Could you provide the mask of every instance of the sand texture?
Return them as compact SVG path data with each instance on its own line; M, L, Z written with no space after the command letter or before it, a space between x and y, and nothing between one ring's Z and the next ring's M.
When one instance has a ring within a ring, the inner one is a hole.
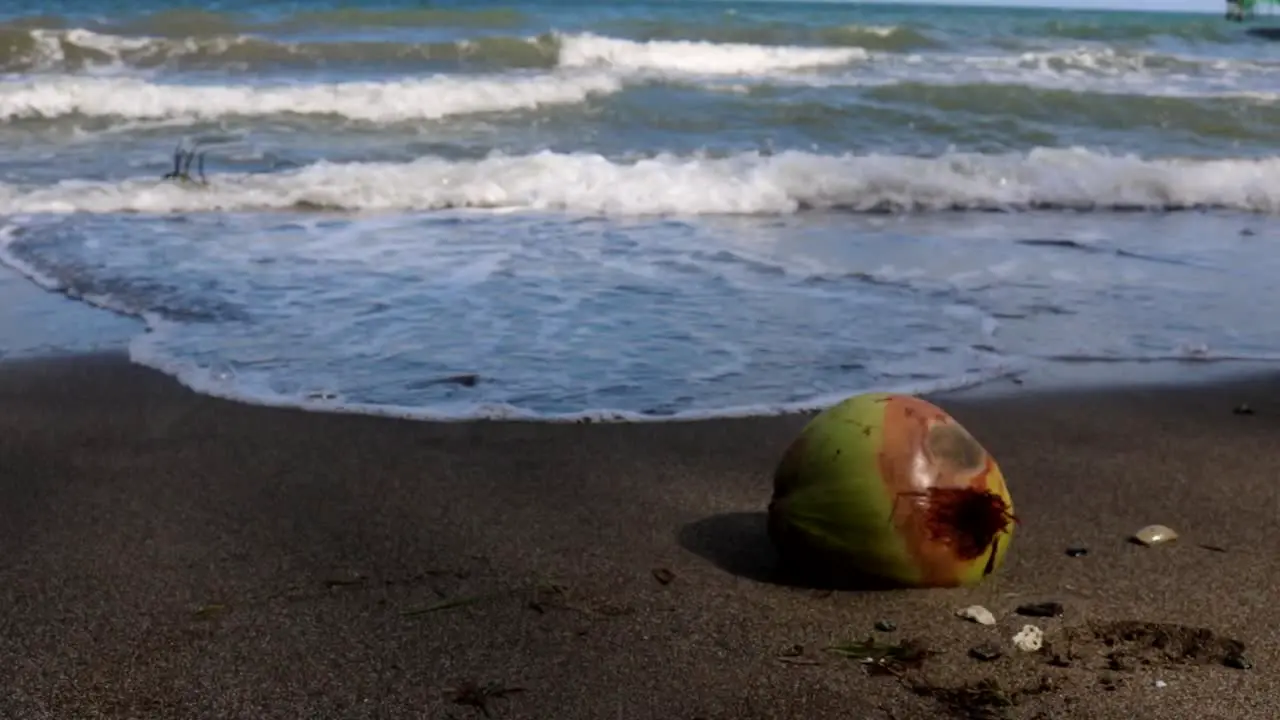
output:
M195 395L165 377L113 356L13 362L0 367L0 718L538 718L542 719L971 718L1273 719L1280 716L1278 465L1280 461L1280 384L1270 377L1190 388L935 399L965 424L1002 463L1022 523L1004 568L980 588L936 591L832 592L779 584L763 524L772 468L806 417L647 425L430 424L250 407ZM875 635L880 643L918 642L928 656L866 665L825 649ZM1145 548L1125 542L1130 532L1160 522L1182 533L1171 545ZM1015 651L1009 640L1024 623L1043 627L1050 646L1038 654ZM1019 618L1016 606L1046 600L1064 605L1059 618ZM977 602L997 614L994 628L960 620L953 611ZM967 653L993 643L1003 656L983 662ZM1226 666L1242 645L1249 670ZM1245 401L1254 414L1231 412Z

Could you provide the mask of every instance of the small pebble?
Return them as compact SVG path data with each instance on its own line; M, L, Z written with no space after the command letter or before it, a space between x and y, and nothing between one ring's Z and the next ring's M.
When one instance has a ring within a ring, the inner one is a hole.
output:
M995 617L989 610L982 606L978 605L973 605L956 611L957 616L964 618L983 625L994 625L996 621Z
M1146 546L1151 546L1176 540L1178 536L1177 532L1167 526L1155 524L1147 526L1139 530L1133 535L1132 540L1137 543Z
M1066 550L1066 555L1073 558L1086 556L1089 552L1087 548L1079 547L1071 547Z
M1058 602L1043 602L1020 605L1016 608L1015 612L1020 615L1032 617L1038 617L1047 618L1058 617L1064 614L1064 608L1062 604Z
M1002 650L998 647L992 644L984 644L969 649L968 655L973 658L980 661L987 662L995 660L1002 656Z
M1035 625L1024 625L1020 631L1012 638L1014 645L1020 650L1026 652L1034 652L1040 650L1043 645L1043 631Z
M1153 685L1157 688L1163 688L1167 687L1167 682L1160 680L1156 680Z
M1253 415L1255 411L1252 408L1248 403L1243 403L1233 408L1233 414L1240 415Z
M892 632L896 630L896 624L890 621L884 620L880 620L875 623L875 630L882 632Z

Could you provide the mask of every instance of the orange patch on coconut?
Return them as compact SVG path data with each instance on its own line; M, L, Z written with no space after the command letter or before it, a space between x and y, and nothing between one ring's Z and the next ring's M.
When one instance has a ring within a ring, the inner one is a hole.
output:
M956 563L970 562L990 552L989 566L994 565L998 536L1014 519L993 459L979 443L949 415L927 402L911 396L893 396L884 406L882 443L877 456L881 478L894 504L890 520L901 532L908 551L917 563L924 585L949 585L959 583Z

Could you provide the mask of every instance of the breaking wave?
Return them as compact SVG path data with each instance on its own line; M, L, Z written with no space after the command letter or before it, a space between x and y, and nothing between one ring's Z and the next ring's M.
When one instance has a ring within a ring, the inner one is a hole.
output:
M559 58L560 67L608 67L622 70L737 75L743 75L844 65L869 58L869 54L861 48L800 47L713 43L701 41L653 41L641 42L587 34L563 38Z
M408 163L319 163L294 171L263 175L219 175L206 187L190 187L148 179L101 182L72 180L35 188L0 184L0 200L12 213L121 212L166 213L175 212L307 209L342 211L429 210L451 208L522 209L612 215L786 214L808 209L870 213L911 211L1128 210L1172 210L1224 208L1263 213L1280 212L1280 158L1207 160L1157 159L1102 154L1084 150L1039 149L1024 153L997 155L955 153L931 158L884 155L742 154L725 157L663 155L624 162L595 154L546 152L517 156L495 154L480 160L454 162L428 156Z
M919 27L847 23L824 26L778 22L747 21L731 15L717 22L693 22L662 19L630 20L606 24L600 32L642 41L697 41L733 44L858 47L866 50L897 53L944 48L946 43Z
M172 38L111 35L81 28L66 29L0 30L0 70L11 72L79 72L98 69L173 70L246 70L280 68L324 68L373 64L410 66L430 61L495 68L553 68L559 53L559 38L550 34L529 37L515 36L484 36L463 40L433 43L332 41L321 42L287 41L246 34L196 35Z
M0 80L0 119L45 119L72 115L117 117L131 119L203 119L230 116L264 116L282 114L333 115L355 120L378 122L436 119L459 114L508 111L581 102L594 95L612 93L622 89L622 79L605 73L553 73L521 76L509 74L484 76L438 75L429 78L361 82L319 83L304 85L184 85L156 83L136 78L63 76L34 80Z
M610 67L622 70L719 74L746 74L836 66L870 58L869 52L861 47L779 45L711 42L702 40L632 40L585 33L547 33L531 36L487 36L435 43L329 41L323 42L287 41L252 35L234 34L171 38L110 35L82 28L65 29L0 29L0 70L12 72L75 72L98 68L168 69L247 69L277 67L330 67L334 65L407 64L435 61L497 68Z

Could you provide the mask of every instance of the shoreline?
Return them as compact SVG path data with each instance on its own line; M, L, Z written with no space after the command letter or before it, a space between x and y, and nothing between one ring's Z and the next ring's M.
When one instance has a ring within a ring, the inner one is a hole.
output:
M60 292L44 288L12 267L0 261L0 326L6 330L0 349L0 362L36 359L43 357L116 352L125 352L131 338L147 328L141 319L124 315L73 299Z
M519 422L558 424L656 424L811 415L853 394L878 391L905 392L931 398L997 398L1033 393L1096 392L1128 387L1176 387L1229 382L1265 374L1280 368L1280 359L1228 359L1166 358L1145 360L1032 361L1004 372L942 382L942 389L915 393L909 382L885 389L838 391L811 400L768 406L728 407L716 410L695 410L669 415L652 415L613 409L596 409L553 415L500 406L486 414L456 415L438 414L426 407L334 403L328 400L279 396L255 396L216 386L216 380L182 378L172 369L141 363L134 364L170 377L183 386L207 396L249 405L330 414L391 418L430 423ZM0 262L0 324L13 329L0 351L0 363L99 355L129 358L131 341L150 332L142 319L122 314L42 286L15 269Z
M36 367L48 364L124 364L158 376L191 393L210 399L249 407L324 415L367 418L437 425L455 425L473 423L513 423L535 425L644 425L689 424L799 417L809 418L846 398L865 393L884 392L913 395L939 403L997 402L1024 399L1064 397L1079 393L1094 395L1118 391L1172 391L1248 385L1280 375L1280 361L1258 360L1085 362L1065 373L1061 367L1043 366L930 392L889 389L878 389L831 394L826 401L765 408L747 407L652 416L615 410L589 410L563 415L541 415L514 408L511 412L482 415L431 415L427 409L386 405L343 405L320 400L264 398L240 395L187 383L177 375L132 359L127 348L106 347L83 350L66 350L7 358L0 354L0 372L24 366Z
M1280 429L1280 379L1275 375L1193 386L931 398L964 423L1001 463L1022 522L1004 567L975 589L835 592L780 584L763 524L773 468L806 415L678 423L572 425L522 422L430 423L259 407L205 397L117 355L0 362L0 654L22 660L0 669L0 717L484 717L469 696L500 718L974 717L1019 718L1271 718L1280 710L1280 646L1273 636L1280 614L1261 578L1278 569L1275 476L1268 451ZM912 638L937 653L897 676L876 675L825 648L871 636L888 644ZM1142 549L1125 538L1151 522L1172 526L1182 537L1167 546ZM1043 627L1050 648L1037 654L1015 651L1009 639L1026 623ZM1019 618L1015 606L1044 600L1064 603L1061 618ZM959 620L953 612L980 603L1000 618L995 628ZM1225 667L1220 650L1230 641L1242 641L1251 669ZM987 663L968 657L969 648L995 643L1003 656ZM1199 654L1173 657L1153 645L1173 639ZM1239 402L1249 402L1255 414L1232 414Z

